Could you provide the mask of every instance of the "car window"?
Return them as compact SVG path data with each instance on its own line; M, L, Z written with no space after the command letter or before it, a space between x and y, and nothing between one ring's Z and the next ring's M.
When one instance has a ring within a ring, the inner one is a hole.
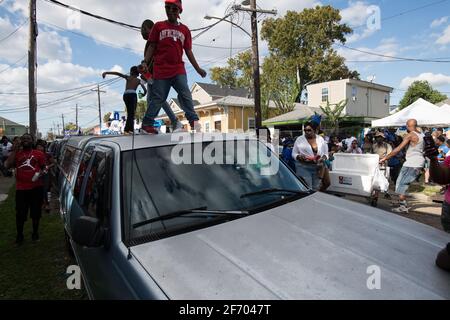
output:
M65 148L64 155L62 161L62 168L65 175L67 176L67 173L69 170L73 156L75 152L75 148L69 146Z
M74 190L74 196L78 201L79 199L81 190L84 179L89 168L90 161L91 161L94 149L94 147L88 147L84 153L79 166L77 177L75 181Z
M308 190L289 169L279 161L278 156L263 145L259 148L259 156L267 155L273 163L278 164L278 171L271 175L262 175L263 163L248 163L249 153L249 142L242 140L243 144L235 146L234 152L224 151L222 164L177 164L172 160L174 146L166 146L136 150L133 158L133 152L124 152L122 156L122 194L125 225L124 229L126 238L134 239L149 236L159 237L181 227L193 227L200 222L206 221L201 217L197 220L192 217L184 217L156 222L139 228L131 227L136 224L182 210L205 208L209 210L232 211L246 211L270 205L295 194L287 192L275 192L262 195L246 195L268 189L281 189L302 192ZM192 150L205 151L209 143L199 143L192 146ZM244 154L245 159L244 163L237 161L239 154Z
M96 151L93 156L92 163L87 174L87 177L82 187L84 191L80 201L85 215L97 218L102 222L107 223L111 199L111 181L112 159L112 152Z

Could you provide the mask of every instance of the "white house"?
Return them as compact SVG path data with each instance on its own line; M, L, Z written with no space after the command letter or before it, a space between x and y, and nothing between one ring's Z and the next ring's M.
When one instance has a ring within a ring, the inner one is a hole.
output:
M349 100L344 111L345 115L352 117L364 118L364 122L368 122L373 119L377 119L385 117L389 115L390 99L390 94L393 90L393 88L379 84L353 79L344 79L339 80L307 85L308 101L308 106L313 107L325 106L328 100L332 104L338 103L343 100Z

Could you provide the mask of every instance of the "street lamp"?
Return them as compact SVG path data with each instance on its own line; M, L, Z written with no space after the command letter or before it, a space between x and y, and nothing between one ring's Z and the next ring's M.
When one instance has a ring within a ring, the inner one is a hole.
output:
M243 31L245 33L251 38L252 36L251 34L239 25L234 22L230 20L218 17L206 15L204 18L204 19L208 20L212 20L212 19L224 21L229 23Z

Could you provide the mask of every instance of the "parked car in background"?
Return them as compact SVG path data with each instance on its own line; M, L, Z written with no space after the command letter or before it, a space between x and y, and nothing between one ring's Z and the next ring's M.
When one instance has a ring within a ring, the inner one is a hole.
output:
M90 137L75 137L68 140L61 166L64 179L61 195L61 211L68 242L81 269L86 290L90 298L99 299L450 299L450 275L434 266L435 256L448 241L448 234L425 225L370 207L321 193L314 193L263 144L245 135L223 135L223 140L214 144L223 147L223 155L212 144L212 140L177 141L170 133L152 136ZM269 175L263 174L268 164L261 161L265 156L279 169ZM194 163L199 156L209 154L223 161ZM370 278L375 276L380 285L378 289L370 286ZM256 162L248 161L252 156L250 149L256 152ZM250 146L260 144L256 151ZM245 161L238 161L243 153Z

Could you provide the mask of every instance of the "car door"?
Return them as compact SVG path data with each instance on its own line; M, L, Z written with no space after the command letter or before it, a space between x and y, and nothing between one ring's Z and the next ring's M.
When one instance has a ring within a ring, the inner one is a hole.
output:
M67 231L71 234L71 227L74 221L79 217L84 214L83 210L80 204L80 201L84 193L83 184L87 181L87 177L91 169L92 164L94 159L94 146L88 146L85 150L80 161L78 170L77 175L74 180L73 187L73 200L71 206L68 210L68 214L64 218L65 223Z
M97 146L96 147L84 176L79 195L79 201L74 202L72 210L79 212L83 215L89 216L99 220L103 228L107 229L111 229L112 194L113 172L113 151L107 147ZM129 291L124 278L119 269L118 264L115 259L118 255L113 243L111 247L102 246L97 248L90 248L81 246L72 241L72 245L83 274L84 278L90 297L100 299L132 298L126 293ZM76 220L75 213L71 218L72 227Z

